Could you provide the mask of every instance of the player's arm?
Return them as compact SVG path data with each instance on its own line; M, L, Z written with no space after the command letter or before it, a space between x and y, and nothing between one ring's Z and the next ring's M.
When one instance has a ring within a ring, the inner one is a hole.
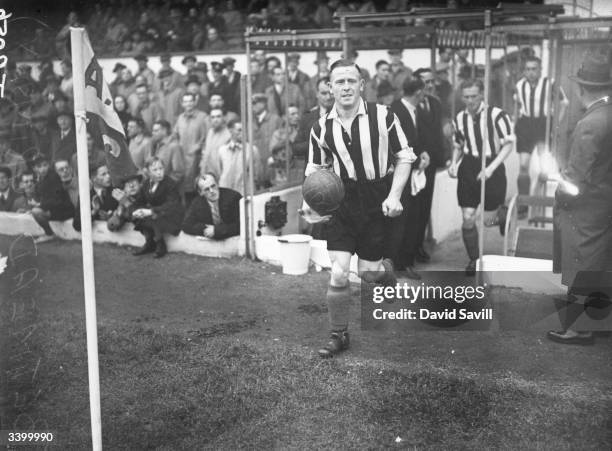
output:
M513 149L516 138L512 131L513 126L506 112L501 111L497 116L494 122L495 124L495 133L497 133L501 144L501 147L497 154L495 159L485 168L485 175L487 179L492 175L494 171L498 168L509 155Z
M463 155L463 147L465 139L463 135L459 129L457 125L456 120L453 120L452 125L454 129L453 132L453 150L451 158L451 164L449 165L448 172L450 177L455 178L457 177L458 166L461 159Z
M393 112L389 111L387 118L387 125L389 150L394 153L396 162L390 191L382 206L383 213L387 216L392 217L398 216L402 211L401 196L409 177L412 165L417 158L411 147L409 147L407 139L400 126L399 121Z
M317 121L312 127L310 132L308 160L305 172L305 177L307 177L318 170L325 169L329 169L330 165L327 161L325 150L325 145L322 134L320 121ZM331 217L331 215L321 216L313 210L310 207L304 200L298 212L307 222L313 224L328 221Z

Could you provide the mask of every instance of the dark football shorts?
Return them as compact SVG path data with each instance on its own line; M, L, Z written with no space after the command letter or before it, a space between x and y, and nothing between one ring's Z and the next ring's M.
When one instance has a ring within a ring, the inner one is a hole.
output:
M388 195L390 186L387 179L379 179L374 181L358 182L350 180L344 182L345 196L339 208L333 214L331 219L327 224L326 230L327 236L327 250L332 251L342 251L357 254L360 259L371 261L377 261L383 258L386 217L382 212L382 203Z
M533 118L527 117L522 117L517 120L515 128L515 132L517 139L517 146L516 148L518 153L531 153L537 144L545 142L546 117Z
M458 180L457 193L459 206L463 208L477 208L480 203L481 183L477 178L481 170L481 160L469 155L464 155L459 167L457 176ZM504 204L505 200L507 183L504 164L502 162L485 184L485 211L492 211ZM487 160L487 166L491 160Z

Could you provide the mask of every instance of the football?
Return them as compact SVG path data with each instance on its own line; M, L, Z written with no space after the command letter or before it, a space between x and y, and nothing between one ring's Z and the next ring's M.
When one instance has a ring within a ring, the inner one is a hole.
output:
M330 170L318 170L307 177L303 183L302 192L304 200L309 206L313 210L321 216L329 215L339 207L344 197L344 186L340 177Z

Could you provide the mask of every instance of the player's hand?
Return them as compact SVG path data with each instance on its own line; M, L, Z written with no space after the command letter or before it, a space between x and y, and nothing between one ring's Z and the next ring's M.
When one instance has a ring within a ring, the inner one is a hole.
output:
M452 161L450 165L448 168L448 173L451 178L457 178L458 168L458 164L456 163L452 163Z
M331 219L331 215L326 215L322 216L313 210L304 202L302 208L299 209L298 212L304 219L306 221L310 224L314 224L327 222Z
M418 170L423 170L427 168L430 165L431 159L429 155L426 151L424 151L419 155L420 161Z
M214 237L214 226L212 225L206 225L203 232L204 237L213 239L212 238Z
M485 167L484 174L485 180L488 180L491 176L493 172L490 168L491 167L487 167L486 169ZM477 179L480 181L482 179L483 171L482 171L478 174Z
M403 207L399 198L392 197L388 197L383 201L382 206L382 210L384 215L390 217L396 217L400 215L403 211Z

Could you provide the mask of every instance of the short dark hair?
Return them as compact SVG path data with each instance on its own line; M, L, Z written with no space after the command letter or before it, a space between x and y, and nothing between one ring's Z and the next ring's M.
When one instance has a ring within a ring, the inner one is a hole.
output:
M542 64L541 60L539 57L532 55L530 55L526 57L524 62L525 64L529 62L536 62L541 68Z
M136 86L136 89L144 87L148 92L148 85L145 83L141 83Z
M21 182L23 180L24 176L30 176L35 177L35 173L30 170L24 170L19 176L19 182Z
M141 118L136 117L132 117L128 120L128 124L130 122L134 122L141 130L145 130L146 126L146 125L143 119Z
M417 91L422 90L425 86L423 81L418 77L413 78L408 77L404 81L402 85L403 92L405 96L410 96L414 95Z
M385 60L380 60L376 62L375 67L377 71L382 65L391 65Z
M461 90L473 87L475 86L479 88L480 93L484 93L484 83L479 79L467 79L461 83Z
M241 120L237 118L229 121L227 125L228 129L232 129L236 124L241 123Z
M316 85L316 89L318 90L320 84L323 83L328 84L330 83L330 79L329 76L324 76L319 78L318 79Z
M155 125L159 125L165 129L168 134L170 134L172 128L170 123L168 121L164 120L158 120L153 123L153 127Z
M195 101L195 94L194 94L190 92L184 92L181 97L182 100L185 96L191 96L194 101Z
M0 173L1 173L5 174L8 179L12 178L12 172L10 168L5 166L0 166Z
M330 67L330 75L336 68L343 67L355 67L357 70L361 78L361 70L357 64L347 59L341 58L333 63Z
M98 170L102 167L107 167L108 170L108 168L106 162L98 162L89 166L89 174L90 178L97 176L97 174Z
M415 77L419 77L422 75L420 74L429 73L433 73L433 71L431 68L427 67L422 67L413 72L413 76Z

